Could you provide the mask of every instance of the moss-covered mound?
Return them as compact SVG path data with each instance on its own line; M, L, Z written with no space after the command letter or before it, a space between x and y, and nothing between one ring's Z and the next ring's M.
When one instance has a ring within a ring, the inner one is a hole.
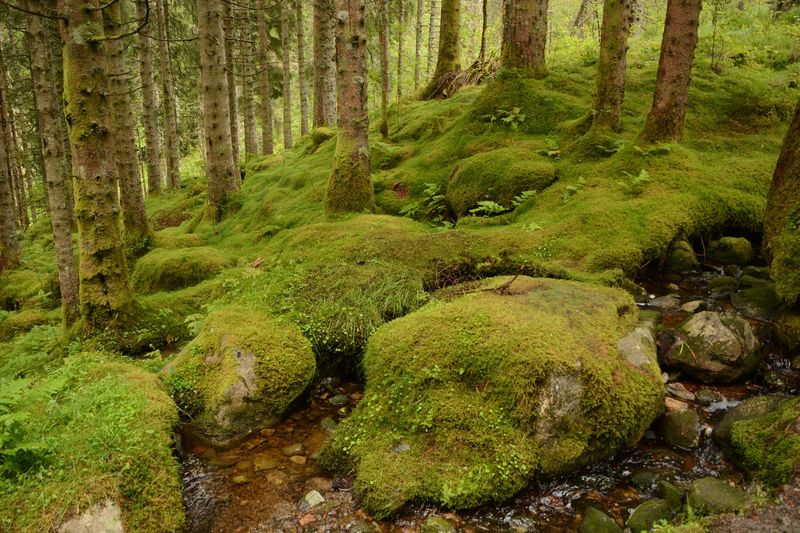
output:
M19 333L27 332L35 326L47 323L49 318L46 313L39 309L25 309L11 314L0 314L0 342L4 342L12 338Z
M133 273L132 279L135 289L142 293L148 293L185 288L194 285L215 275L231 263L230 259L213 248L205 247L174 249L155 249L138 260Z
M262 311L242 306L228 306L209 314L198 336L184 348L162 372L162 377L169 391L182 410L191 417L198 430L211 440L221 443L246 434L283 414L289 405L305 391L315 373L314 357L309 344L297 328Z
M512 209L514 198L525 191L541 191L556 180L556 170L553 164L531 153L531 149L511 147L474 155L455 168L447 183L446 194L447 201L454 214L459 217L467 215L470 209L475 208L479 201L492 201L508 209Z
M451 301L438 301L380 328L370 339L364 362L368 394L323 450L322 463L332 469L355 469L355 489L364 506L379 517L391 514L410 501L431 501L453 508L466 508L507 498L526 485L531 475L552 475L572 470L613 453L621 447L636 442L661 409L663 389L652 343L648 355L632 363L618 351L618 341L637 325L636 305L623 291L554 280L523 277L494 279L463 290L467 293Z
M786 229L782 234L778 236L772 244L772 252L773 256L771 266L772 275L775 280L775 290L782 301L793 307L800 303L800 207L796 215L795 225Z

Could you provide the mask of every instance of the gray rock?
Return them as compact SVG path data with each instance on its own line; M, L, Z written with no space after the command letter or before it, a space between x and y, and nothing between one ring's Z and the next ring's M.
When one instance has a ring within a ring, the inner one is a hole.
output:
M702 382L709 383L713 382L728 383L748 375L758 367L759 357L756 351L758 344L751 325L738 315L728 312L704 311L693 316L683 323L676 332L676 341L666 354L665 361L668 365L676 367Z
M622 530L611 517L594 507L588 506L584 512L582 521L579 529L580 533L622 533Z
M420 533L455 533L456 529L454 524L445 518L438 516L432 515L427 517L420 530Z
M657 357L657 352L655 338L655 332L656 322L654 318L642 318L634 329L627 335L619 340L617 346L618 352L625 357L628 362L637 367L651 370L657 373L659 372Z
M343 394L339 394L332 397L328 400L330 404L334 406L339 407L345 406L349 404L349 397Z
M670 294L668 295L652 299L647 302L648 307L654 308L662 311L675 310L679 309L680 305L680 300L678 296Z
M358 519L350 526L349 533L380 533L380 528L377 526L363 519Z
M121 516L121 511L117 503L112 500L108 499L95 504L92 508L85 511L79 515L61 524L56 530L60 533L123 533L124 531Z
M657 481L658 476L655 472L648 470L636 470L631 476L630 480L632 484L642 491L646 492L651 490Z
M626 525L634 532L649 531L655 523L661 520L669 520L672 515L672 508L669 502L663 499L653 499L645 502L638 506L627 520Z
M702 513L716 514L739 511L745 509L749 503L748 497L741 489L734 487L719 479L710 477L705 477L695 481L690 485L687 498L687 502L693 509Z
M698 413L692 409L687 410L667 412L664 416L661 425L661 429L664 440L668 445L674 448L685 449L693 449L700 445L700 425Z
M695 394L690 391L681 383L675 383L671 383L666 386L667 393L674 397L687 401L695 401Z
M682 495L679 489L672 483L666 480L662 480L657 483L656 491L657 495L668 502L673 510L676 511L680 509L682 501Z
M700 311L705 310L707 305L705 301L701 300L692 300L694 301L687 302L680 306L680 310L686 312L690 313L694 313Z
M739 280L739 284L740 288L748 288L766 286L770 286L774 284L768 279L764 279L744 274Z
M302 513L303 512L313 508L320 505L326 501L324 497L316 490L311 490L302 498L298 504L298 507Z
M329 433L335 431L338 425L336 421L331 417L326 417L321 420L320 427Z
M714 403L722 401L725 399L723 395L718 392L710 390L705 389L698 391L695 395L695 401L701 405L706 406L710 405Z

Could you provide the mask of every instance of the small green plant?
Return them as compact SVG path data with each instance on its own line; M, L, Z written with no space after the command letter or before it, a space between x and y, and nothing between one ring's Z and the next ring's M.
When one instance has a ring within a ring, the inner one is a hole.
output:
M447 210L445 203L445 196L442 194L440 185L435 183L425 183L426 187L423 192L423 200L412 202L408 204L400 211L400 215L411 218L423 217L428 219L435 225L446 227L452 227L452 222L445 217Z
M571 200L573 196L582 190L585 184L585 179L580 177L575 185L570 185L566 187L564 194L562 198L562 203L565 205Z
M493 201L488 200L478 201L478 207L474 208L469 211L473 216L488 217L496 216L507 212L509 209Z
M511 110L499 109L494 113L482 115L482 119L490 124L499 124L507 126L513 130L517 130L522 123L524 123L527 118L526 114L522 113L521 107L515 107Z
M530 202L536 198L537 191L531 190L526 190L521 193L513 198L512 203L513 208L517 208L524 204Z
M560 150L558 140L552 137L547 137L545 140L547 148L538 150L537 153L542 156L547 158L556 159L560 158Z
M617 182L624 190L627 195L635 197L641 195L644 189L645 184L652 181L649 174L645 169L641 169L638 175L634 175L623 171L624 179L618 180Z

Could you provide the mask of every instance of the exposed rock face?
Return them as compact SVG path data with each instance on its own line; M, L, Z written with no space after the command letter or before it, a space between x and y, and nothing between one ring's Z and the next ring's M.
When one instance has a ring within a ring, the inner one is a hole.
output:
M756 352L757 340L752 328L748 322L734 313L706 311L696 314L683 323L678 329L675 342L669 350L665 358L667 364L678 368L695 378L706 383L729 383L745 376L757 368L760 360Z
M81 514L63 523L58 529L58 533L123 533L124 531L121 516L121 511L117 503L112 500L103 500Z

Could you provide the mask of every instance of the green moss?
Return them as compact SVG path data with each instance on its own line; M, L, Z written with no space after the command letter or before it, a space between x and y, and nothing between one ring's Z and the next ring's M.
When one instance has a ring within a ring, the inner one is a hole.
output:
M532 155L530 149L509 147L475 155L465 160L456 167L447 183L446 194L447 203L458 217L464 216L482 200L491 200L508 209L513 207L512 200L524 191L541 191L556 180L556 170L552 163Z
M54 295L50 292L53 288L52 274L25 269L7 270L0 274L0 306L4 309L9 310L51 303ZM57 284L57 277L55 283Z
M772 244L773 259L771 265L772 276L775 280L775 290L781 300L790 306L800 303L800 228L792 230L787 230L777 237Z
M679 273L695 270L699 266L699 262L690 243L685 240L680 240L672 245L669 251L663 267L666 272Z
M0 342L4 342L12 338L20 333L27 332L35 326L47 323L49 321L47 313L39 309L25 309L14 313L5 315L0 318Z
M755 255L752 245L747 239L738 237L724 237L716 241L711 242L707 251L708 259L726 264L746 265L752 261Z
M355 489L365 508L379 516L387 516L410 501L432 501L451 508L471 507L508 498L527 484L531 475L552 475L566 472L613 453L617 448L636 441L660 410L663 393L657 372L631 367L617 351L616 342L636 324L635 306L629 296L618 290L584 287L576 283L520 277L512 283L507 294L484 288L497 286L511 278L492 279L478 286L454 287L450 294L468 293L449 302L436 302L382 327L371 337L364 361L368 392L351 417L343 422L323 452L322 462L330 468L356 468Z
M140 292L147 293L184 288L198 283L215 275L231 263L230 259L216 250L208 247L195 247L186 249L155 249L138 260L134 269L132 280L135 289Z
M162 371L162 377L168 389L183 412L190 416L199 430L209 438L223 442L229 439L245 435L271 419L281 416L289 406L308 386L315 373L314 358L309 344L298 330L285 321L276 319L263 311L242 306L228 306L209 313L198 336L183 349Z
M325 127L319 127L312 130L311 135L311 140L315 148L322 144L326 141L336 136L335 130Z

